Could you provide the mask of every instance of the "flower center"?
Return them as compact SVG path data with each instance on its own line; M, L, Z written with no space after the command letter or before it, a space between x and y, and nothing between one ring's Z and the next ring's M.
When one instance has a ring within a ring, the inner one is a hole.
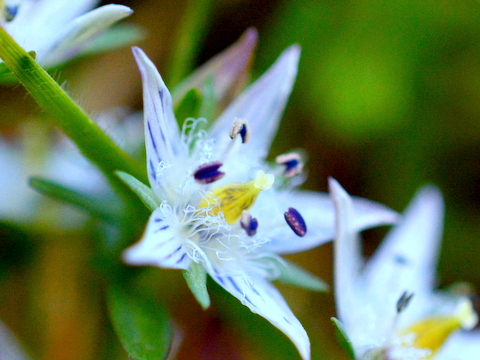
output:
M415 337L413 344L416 348L423 349L428 349L432 351L431 357L443 344L451 334L461 329L470 329L474 327L478 321L478 317L474 310L470 301L466 300L460 303L456 312L456 313L451 316L434 317L425 319L414 324L400 333L403 335L408 335L413 334Z
M241 217L243 211L251 208L255 202L257 197L262 190L268 190L272 185L274 181L274 176L270 174L266 174L261 170L257 172L256 179L248 182L229 184L215 189L205 197L199 207L200 209L208 207L212 207L210 211L213 215L218 215L221 211L228 224L232 224L238 221Z

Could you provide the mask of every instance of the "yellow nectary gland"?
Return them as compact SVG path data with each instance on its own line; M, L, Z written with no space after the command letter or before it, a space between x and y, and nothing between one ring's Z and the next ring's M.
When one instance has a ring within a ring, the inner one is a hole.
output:
M228 224L233 224L239 220L244 210L247 210L253 206L257 197L261 190L267 190L272 184L274 179L272 175L259 171L257 174L256 179L248 182L231 184L223 186L213 190L202 202L199 208L212 207L211 212L214 215L218 215L221 211Z
M456 312L450 316L436 317L423 320L416 323L404 331L402 331L402 335L412 334L416 335L414 342L414 346L420 349L430 349L433 356L436 351L438 351L450 335L461 329L471 329L477 322L477 315L473 309L471 302L468 299L459 304Z
M414 347L421 349L430 349L434 353L440 348L450 335L456 331L461 329L461 323L459 319L455 317L442 317L440 318L433 318L424 320L415 324L406 330L403 334L409 334L413 333L417 336L414 341Z

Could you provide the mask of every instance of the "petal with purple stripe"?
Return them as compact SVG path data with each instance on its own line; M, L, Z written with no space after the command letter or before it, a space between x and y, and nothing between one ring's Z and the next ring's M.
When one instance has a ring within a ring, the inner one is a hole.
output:
M191 260L186 251L183 238L179 236L177 227L164 218L162 211L160 208L153 212L150 218L144 234L140 241L127 249L123 254L123 258L126 263L133 265L151 265L166 268L170 268L187 269L190 264Z
M212 278L222 287L238 299L253 312L263 317L283 332L294 343L303 359L307 360L310 359L310 342L305 330L288 306L283 297L276 288L262 277L252 276L244 272L231 273L231 268L238 268L231 260L225 263L225 269L217 266L213 269L208 270Z
M162 179L158 178L157 171L161 163L168 164L172 164L176 162L177 157L185 155L185 148L181 145L179 129L174 116L171 96L155 66L140 48L134 47L132 50L142 77L144 100L145 137L148 169L149 180L153 188L157 189L162 186Z

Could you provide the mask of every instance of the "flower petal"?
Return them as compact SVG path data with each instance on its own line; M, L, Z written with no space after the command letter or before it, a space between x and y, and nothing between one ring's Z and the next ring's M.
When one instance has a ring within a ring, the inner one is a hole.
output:
M436 360L477 360L479 356L480 352L480 330L469 332L461 332L454 334L449 338L444 346L440 351L435 357Z
M70 59L83 49L86 42L103 30L122 19L132 14L133 10L126 6L110 4L100 7L74 19L66 28L58 34L58 40L48 50L48 54L43 63L44 66L50 66L57 65Z
M4 24L7 31L18 43L28 51L36 51L36 60L43 65L43 60L48 57L50 47L59 40L59 35L68 24L75 18L83 14L93 8L98 2L98 0L85 0L75 1L53 0L47 1L20 1L18 12L13 21Z
M161 180L157 175L158 170L161 163L168 166L176 162L177 157L184 153L184 149L180 144L180 136L178 127L173 112L171 96L155 66L140 48L134 46L132 50L142 76L144 103L145 137L147 157L147 169L150 183L155 190L161 187Z
M273 232L269 230L272 241L264 245L268 251L283 254L301 252L321 245L334 238L335 229L334 218L334 204L328 194L311 191L293 191L289 193L273 192L262 194L257 202L261 203L259 207L254 207L251 212L259 220L259 233L262 229L262 224L267 224L280 218L282 213L289 207L297 209L305 220L307 227L307 234L301 238L297 237L287 228L278 228ZM352 198L354 212L356 216L352 218L352 226L357 232L367 228L394 223L398 219L398 214L385 206L362 198Z
M396 301L404 291L414 293L413 304L419 296L430 293L434 284L436 264L438 257L443 225L444 206L441 193L436 187L427 186L420 189L405 212L403 220L392 229L370 260L365 270L365 275L367 283L371 292L378 292L377 298L385 298L390 292Z
M245 273L232 273L230 269L224 269L217 267L212 270L208 270L212 278L222 287L238 299L253 312L263 317L279 329L290 338L297 348L303 359L307 360L310 359L310 342L306 332L301 324L290 309L282 296L276 288L263 278L255 276L250 276ZM229 267L233 264L227 262Z
M165 218L163 210L159 208L152 213L142 239L137 243L125 250L123 254L123 260L127 263L133 265L151 265L166 268L188 269L191 260L186 251L183 238L179 236L178 229L172 222Z
M21 360L26 360L30 359L22 348L20 343L15 337L11 330L7 328L3 322L0 322L0 359Z
M329 178L329 184L330 192L336 211L336 236L334 246L334 265L336 305L338 317L347 330L352 326L352 320L359 310L356 306L358 280L363 262L358 234L358 231L354 225L355 213L352 200L348 194L335 179Z
M253 52L257 44L258 34L254 28L249 28L237 42L204 64L178 86L175 90L173 94L174 103L182 99L186 92L194 87L201 91L209 79L213 78L215 97L220 106L226 106L234 98L238 95L243 88L248 77L248 70L253 56Z
M294 45L287 49L283 53L271 68L260 78L241 94L222 114L215 123L210 133L217 141L222 150L230 140L228 135L234 119L238 117L247 120L251 134L250 142L241 146L242 154L248 153L250 161L264 158L277 131L279 120L292 89L297 72L300 50L300 46Z

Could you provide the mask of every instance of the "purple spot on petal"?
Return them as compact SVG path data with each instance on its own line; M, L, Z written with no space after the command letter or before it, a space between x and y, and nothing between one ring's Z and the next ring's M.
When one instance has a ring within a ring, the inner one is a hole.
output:
M156 248L162 247L164 245L174 239L176 238L174 237L172 237L167 240L161 242L156 245Z
M169 225L166 225L154 231L154 233L157 233L161 231L165 230L169 228Z
M154 149L158 156L158 152L155 140L153 136L152 130L151 128L150 121L147 121L147 125L150 137L152 144L152 145Z
M155 168L151 159L149 161L150 170L150 174L152 178L156 181L156 173Z
M187 254L185 252L181 257L176 263L178 264L183 261Z
M168 260L169 259L179 251L182 249L182 246L179 247L170 254L164 258L164 260Z
M237 292L242 293L243 293L236 283L233 279L232 277L227 277L227 278L234 287Z
M260 294L252 285L251 288L255 293L256 294L260 297L262 296Z

